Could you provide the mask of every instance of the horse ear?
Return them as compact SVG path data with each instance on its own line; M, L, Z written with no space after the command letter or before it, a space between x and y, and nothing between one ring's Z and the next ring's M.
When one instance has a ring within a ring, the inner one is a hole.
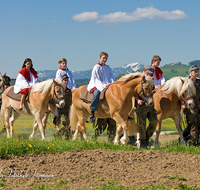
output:
M53 79L53 83L56 84L58 84L55 79Z
M146 78L143 74L142 81L145 82L146 82Z
M180 79L182 83L183 85L184 83L183 78L182 80L180 77Z
M3 77L7 76L6 75L6 73L4 73Z

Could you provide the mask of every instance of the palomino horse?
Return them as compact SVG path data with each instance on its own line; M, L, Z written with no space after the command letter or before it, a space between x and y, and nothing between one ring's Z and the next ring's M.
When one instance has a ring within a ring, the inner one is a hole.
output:
M95 112L95 116L99 118L113 118L123 129L124 135L120 140L122 144L126 144L128 139L127 133L128 127L128 117L129 113L132 109L132 97L136 95L136 93L141 94L140 96L145 98L145 104L153 104L153 99L151 93L153 86L153 81L151 78L140 73L131 73L121 77L119 80L111 84L105 93L105 99L99 102L97 109ZM82 133L85 140L87 140L86 132L85 123L89 116L91 111L89 110L90 104L84 102L79 98L85 85L75 89L72 93L72 104L70 114L70 123L71 129L75 131L73 140L77 139L78 134L80 129ZM116 144L118 143L119 137L121 133L117 132L114 142Z
M191 80L187 77L173 77L161 86L161 89L157 90L155 94L153 96L155 108L157 112L158 124L157 122L156 131L155 146L159 146L158 138L161 131L161 126L162 120L168 118L172 118L174 121L177 129L180 136L181 144L183 144L184 146L183 132L180 124L181 120L181 114L180 116L181 106L181 102L184 102L188 109L193 108L195 104L194 103L193 98L196 94L196 90L193 81Z
M0 74L0 106L1 108L2 100L2 94L4 91L5 87L4 83L5 85L5 82L2 76Z
M2 77L0 74L0 107L1 109L2 99L2 93L4 92L5 88L5 84L7 81L10 82L10 77L6 75L6 72Z
M181 120L181 114L180 116L181 106L181 101L184 102L187 107L188 108L192 108L194 105L193 96L195 96L196 92L195 87L192 81L187 77L173 77L162 85L160 89L157 90L153 96L154 104L154 106L157 112L157 116L158 120L156 128L155 146L159 146L159 142L158 142L160 131L161 133L161 126L162 120L166 119L167 118L172 118L174 121L177 129L180 136L181 144L184 144L183 136L183 132L180 124ZM137 132L137 140L139 140L139 130L137 125L135 125L136 129L135 128L134 132Z
M21 111L19 111L19 106L20 102L15 100L11 99L6 95L10 88L10 87L4 91L3 95L2 96L2 102L1 113L2 121L6 127L7 135L8 139L12 137L12 130L14 122L20 115L20 114L29 115L34 115L40 130L42 136L42 140L46 139L45 138L45 133L44 124L42 121L42 119L48 109L48 103L51 98L53 98L62 108L65 104L65 103L63 95L65 89L65 85L62 83L58 82L53 79L49 79L49 80L38 83L33 86L29 94L29 98L27 102L26 100L24 104L24 109ZM30 136L31 139L33 139L35 133L38 127L34 127L32 134ZM12 109L12 107L15 111L11 118L10 117L10 113Z

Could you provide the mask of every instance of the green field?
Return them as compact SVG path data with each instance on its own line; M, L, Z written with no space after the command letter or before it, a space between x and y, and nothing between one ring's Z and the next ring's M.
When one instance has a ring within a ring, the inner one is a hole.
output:
M167 65L160 67L162 69L163 73L163 74L166 80L168 80L173 77L178 76L186 77L189 76L189 67L191 66L185 65Z
M115 146L112 142L106 142L105 140L101 140L106 138L106 132L102 133L102 138L98 138L98 140L94 140L91 138L94 134L94 130L91 124L86 124L87 130L87 134L90 140L87 142L79 140L75 141L67 140L55 139L53 135L56 131L52 124L53 116L51 115L48 120L46 132L47 141L41 141L41 135L39 129L37 132L34 141L29 140L29 136L32 131L32 124L34 120L34 116L21 116L16 122L14 126L14 137L8 140L5 133L1 135L0 144L0 158L5 160L8 155L13 155L22 156L28 154L38 154L42 152L57 153L55 152L71 151L79 149L83 150L100 149L105 149L114 151L116 150L131 151L135 151L142 150L133 146L120 144ZM159 147L151 148L151 150L158 150L172 152L179 152L193 154L199 154L200 150L196 147L190 147L178 145L178 140L171 142L164 147ZM67 189L62 187L66 182L62 180L55 184L42 184L38 186L32 189ZM177 134L175 125L172 119L165 119L162 124L162 131L173 131ZM107 184L99 188L107 190L116 189L122 190L129 189L135 189L133 188L128 188L121 186L115 186L116 181L110 180ZM158 190L165 189L174 189L170 186L160 184L154 185L153 184L144 187L140 187L141 190L144 189ZM0 178L0 189L4 189L6 186L6 180ZM194 187L190 187L186 185L182 185L179 189L190 190L188 189L197 190L198 188ZM4 129L3 128L2 122L0 130ZM146 151L145 149L141 151ZM101 175L100 178L101 181Z

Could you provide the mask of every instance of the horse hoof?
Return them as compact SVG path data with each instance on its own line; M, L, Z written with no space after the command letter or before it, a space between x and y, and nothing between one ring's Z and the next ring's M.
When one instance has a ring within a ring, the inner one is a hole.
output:
M120 142L125 145L125 143L126 145L128 140L126 140L122 138L121 140L120 138Z

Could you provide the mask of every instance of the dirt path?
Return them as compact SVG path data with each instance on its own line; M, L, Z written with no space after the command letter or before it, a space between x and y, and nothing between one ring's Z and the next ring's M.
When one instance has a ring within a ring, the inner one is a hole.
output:
M86 187L87 190L92 185L96 187L103 184L108 184L109 179L117 186L122 185L126 187L134 187L155 184L172 184L174 188L180 184L186 184L190 186L195 186L200 187L200 166L200 155L194 155L179 153L168 153L164 151L153 151L149 150L145 151L119 151L97 150L77 151L71 152L67 152L52 154L48 153L44 153L36 155L30 155L22 157L16 156L9 156L9 159L0 159L1 179L6 180L5 184L7 185L5 189L30 189L40 184L47 183L51 185L58 183L61 179L68 183L62 185L63 188L68 186L73 189ZM173 135L163 135L161 138L165 140L174 139L178 139Z

